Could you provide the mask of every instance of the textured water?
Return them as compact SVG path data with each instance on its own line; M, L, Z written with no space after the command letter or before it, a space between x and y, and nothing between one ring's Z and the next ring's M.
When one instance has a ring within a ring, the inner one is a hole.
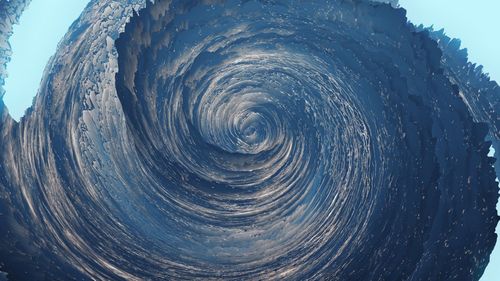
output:
M478 280L495 244L497 187L492 159L487 156L491 143L499 147L499 87L469 63L457 43L440 33L407 24L404 10L366 1L159 1L104 1L92 1L64 38L57 53L51 60L33 107L19 123L12 121L4 107L0 123L0 186L1 202L0 262L11 280L175 280L179 279L290 280ZM2 2L2 6L15 7L11 16L23 10L23 1Z

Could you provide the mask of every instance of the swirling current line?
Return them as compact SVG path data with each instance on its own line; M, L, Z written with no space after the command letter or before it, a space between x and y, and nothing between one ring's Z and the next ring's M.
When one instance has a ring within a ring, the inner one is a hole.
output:
M57 53L50 61L34 105L19 123L12 120L1 103L0 139L1 267L12 280L190 280L194 279L379 280L478 280L495 243L497 189L492 159L486 156L491 142L498 144L499 87L465 60L456 45L442 34L408 25L404 11L385 4L351 0L311 1L252 0L246 1L105 1L92 1L61 42ZM23 7L28 1L11 2L9 7Z

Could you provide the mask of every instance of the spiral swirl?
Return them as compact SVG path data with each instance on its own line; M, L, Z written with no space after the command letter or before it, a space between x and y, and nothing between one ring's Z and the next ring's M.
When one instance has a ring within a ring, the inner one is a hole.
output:
M106 280L223 280L418 280L479 279L495 242L497 186L485 136L489 133L488 123L477 123L441 64L441 50L426 32L418 32L406 21L404 10L365 1L257 1L108 1L92 1L65 38L50 64L33 108L20 123L15 123L4 112L0 127L2 138L0 185L5 203L5 225L13 231L3 249L15 247L30 257L32 267L18 274L16 261L6 263L16 278ZM55 270L36 270L42 266L57 263Z

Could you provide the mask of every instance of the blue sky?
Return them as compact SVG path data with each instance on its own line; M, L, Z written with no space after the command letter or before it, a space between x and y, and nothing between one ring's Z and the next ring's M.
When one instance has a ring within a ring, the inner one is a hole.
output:
M32 0L31 4L20 19L20 25L14 27L14 34L10 41L13 51L12 61L6 66L10 77L6 80L4 101L13 117L17 120L24 114L25 109L32 105L32 100L38 89L44 68L49 59L55 52L57 44L72 23L90 0ZM401 6L407 9L409 19L416 24L422 23L427 26L434 25L435 29L443 28L450 37L461 38L462 46L468 48L470 60L484 65L486 72L490 73L492 79L500 82L500 31L500 0L400 0ZM481 281L495 281L500 280L500 247L492 254L492 260Z
M418 24L422 23L427 26L434 25L435 29L445 28L445 32L452 38L460 38L462 42L462 47L466 47L469 53L469 57L472 62L482 64L493 80L500 81L500 15L500 0L494 0L400 0L400 5L407 10L407 15L411 22Z
M21 17L19 25L14 26L14 33L9 41L13 51L11 61L7 66L8 76L4 88L6 92L3 100L14 119L18 120L23 116L26 109L31 106L33 98L37 92L45 66L51 56L55 53L58 42L60 41L72 23L80 14L90 0L33 0Z

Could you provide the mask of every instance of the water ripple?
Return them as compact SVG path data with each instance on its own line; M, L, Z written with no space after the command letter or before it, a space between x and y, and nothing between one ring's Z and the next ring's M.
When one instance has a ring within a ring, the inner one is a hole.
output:
M51 273L44 269L30 275L53 279L171 279L412 280L479 279L496 239L496 183L488 152L488 124L475 123L458 91L442 69L440 48L425 32L418 32L406 22L403 10L386 5L355 1L157 1L153 4L136 1L108 4L93 2L67 36L49 68L33 109L18 125L5 117L0 125L4 145L0 160L5 177L0 180L0 187L10 193L7 206L21 206L17 210L6 208L6 216L21 218L18 232L29 232L34 244L15 234L15 240L31 245L32 264L42 266L54 261L61 265ZM8 263L14 273L16 263Z

